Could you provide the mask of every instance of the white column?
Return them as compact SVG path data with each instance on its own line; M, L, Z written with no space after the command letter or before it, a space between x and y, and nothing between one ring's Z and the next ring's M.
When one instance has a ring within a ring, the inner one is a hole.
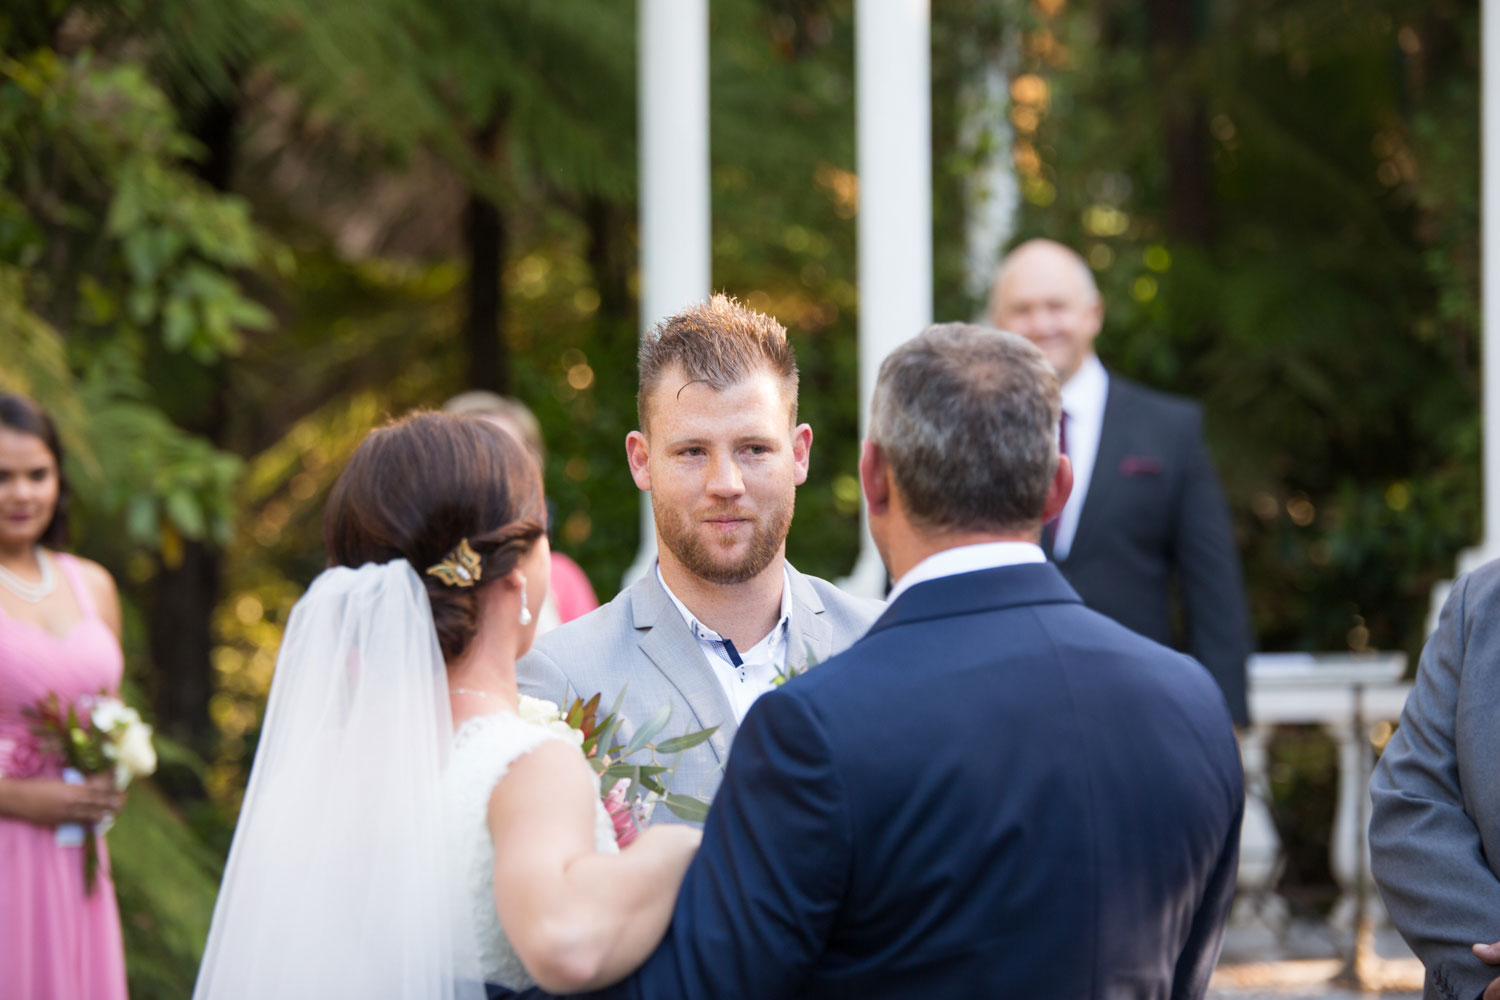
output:
M641 289L640 295L642 335L661 319L694 302L708 299L711 289L709 149L708 0L638 0ZM627 571L621 585L628 586L648 570L657 551L649 495L642 495L641 544L635 561Z
M1013 131L1006 116L1011 59L997 53L980 78L963 87L959 94L960 120L959 142L961 151L978 162L965 183L966 287L979 302L974 321L988 326L988 300L1003 248L1014 232L1015 220L1021 197L1013 163Z
M933 320L932 264L930 84L930 13L928 0L858 0L856 8L857 165L859 181L858 246L859 321L859 399L861 432L867 431L870 399L880 364L894 347L916 335ZM854 571L839 584L853 593L883 596L884 569L868 533L862 508L862 546Z

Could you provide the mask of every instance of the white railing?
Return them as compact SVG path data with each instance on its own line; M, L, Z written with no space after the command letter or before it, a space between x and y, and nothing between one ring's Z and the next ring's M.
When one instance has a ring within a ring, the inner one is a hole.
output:
M1231 924L1242 932L1259 929L1274 938L1286 929L1289 909L1275 893L1274 881L1279 873L1280 841L1271 818L1267 746L1273 727L1285 724L1314 724L1322 726L1336 743L1338 754L1338 797L1331 839L1331 867L1341 893L1330 921L1336 928L1352 930L1363 916L1379 922L1385 915L1370 879L1366 838L1372 724L1397 721L1412 685L1402 682L1407 657L1400 653L1377 654L1256 654L1248 665L1250 727L1240 735L1247 793L1237 882L1239 891Z

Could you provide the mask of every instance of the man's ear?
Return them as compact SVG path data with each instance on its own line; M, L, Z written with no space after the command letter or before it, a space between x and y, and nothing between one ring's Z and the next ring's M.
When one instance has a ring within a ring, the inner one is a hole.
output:
M1058 464L1048 488L1043 508L1042 521L1044 525L1050 522L1060 515L1072 490L1073 482L1073 472L1068 455L1059 455Z
M629 432L625 442L628 462L632 477L639 490L647 492L651 490L649 467L649 442L645 435L639 430Z
M809 424L804 423L797 426L792 433L792 451L794 463L794 484L801 485L806 481L810 465L810 450L813 438L813 433Z
M860 478L870 518L873 519L884 515L889 511L892 489L889 466L879 445L867 439L863 444L859 466Z

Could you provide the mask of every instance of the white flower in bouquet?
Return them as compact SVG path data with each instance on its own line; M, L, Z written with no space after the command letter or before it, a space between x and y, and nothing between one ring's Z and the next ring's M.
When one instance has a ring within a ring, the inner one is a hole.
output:
M113 763L116 787L123 790L133 779L153 774L157 765L157 756L152 742L153 728L142 721L137 711L112 698L100 698L89 714L94 727L104 738L101 749L104 757Z
M557 704L548 700L539 699L521 693L519 697L518 712L521 719L525 721L544 725L561 719L561 711Z
M545 724L549 731L581 748L585 738L583 732L570 726L564 720L558 719Z
M120 725L140 722L139 714L118 699L106 697L101 697L95 700L90 715L91 721L95 729L104 733L112 732Z
M157 764L157 757L152 740L153 731L151 726L138 720L121 731L116 746L116 760L115 777L117 787L123 789L134 778L147 776L155 772Z
M558 705L548 700L536 698L523 694L519 696L518 713L522 720L544 726L550 731L581 748L585 734L567 724Z

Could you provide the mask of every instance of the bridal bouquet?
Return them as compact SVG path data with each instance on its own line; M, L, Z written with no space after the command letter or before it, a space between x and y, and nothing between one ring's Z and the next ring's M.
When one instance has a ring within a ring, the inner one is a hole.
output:
M152 727L141 720L139 713L116 698L102 694L64 706L57 694L51 694L35 707L24 712L33 722L33 728L40 739L58 754L65 764L63 779L71 783L82 783L86 776L109 773L117 789L123 790L135 778L154 773L158 759L152 742ZM97 835L108 830L107 823L80 829L75 823L58 827L58 843L84 846L85 882L88 893L93 893L98 867Z
M667 785L681 753L710 739L718 726L656 741L671 719L671 705L665 705L623 745L615 741L621 722L618 711L624 695L623 690L602 720L598 714L603 695L597 693L587 700L576 698L565 712L552 702L521 696L520 716L557 729L576 743L600 778L601 797L615 827L617 841L622 848L632 842L658 801L681 819L701 823L707 817L708 803L699 797L668 792Z

